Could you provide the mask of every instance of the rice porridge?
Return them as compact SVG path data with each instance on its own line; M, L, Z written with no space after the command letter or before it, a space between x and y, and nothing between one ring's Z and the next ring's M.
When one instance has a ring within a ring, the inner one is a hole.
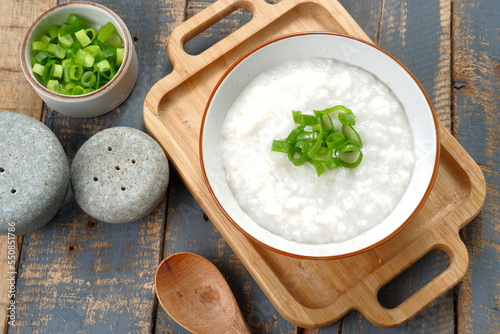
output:
M371 74L362 69L331 59L314 58L287 62L260 74L245 89L236 100L227 115L222 130L221 144L222 162L227 181L240 207L257 223L269 231L286 239L302 243L321 244L345 241L365 232L380 222L394 209L408 186L415 163L412 134L405 114L400 103L388 87ZM313 166L307 164L296 167L289 160L286 154L271 151L271 145L274 139L286 138L295 125L290 112L296 110L312 114L312 110L320 110L337 105L341 105L351 109L356 117L356 128L362 140L363 161L354 169L336 168L318 177Z

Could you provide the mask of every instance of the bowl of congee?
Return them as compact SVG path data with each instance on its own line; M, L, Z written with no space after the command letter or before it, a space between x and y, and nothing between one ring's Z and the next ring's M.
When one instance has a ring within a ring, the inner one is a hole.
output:
M203 176L214 201L230 222L253 241L282 254L301 258L330 259L354 255L371 249L390 239L403 229L419 211L431 190L437 173L439 154L438 120L427 95L417 80L402 63L380 48L368 42L340 34L317 32L283 36L260 45L240 58L224 73L211 94L203 116L200 135L200 157Z

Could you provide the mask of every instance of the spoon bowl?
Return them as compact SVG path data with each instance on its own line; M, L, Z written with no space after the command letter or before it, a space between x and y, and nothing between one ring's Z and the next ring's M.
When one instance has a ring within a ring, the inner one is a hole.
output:
M208 260L198 255L191 253L177 253L169 256L161 262L156 272L155 279L156 294L161 305L171 318L188 330L194 333L212 333L217 334L229 332L234 333L249 333L248 329L232 292L225 279L218 269Z

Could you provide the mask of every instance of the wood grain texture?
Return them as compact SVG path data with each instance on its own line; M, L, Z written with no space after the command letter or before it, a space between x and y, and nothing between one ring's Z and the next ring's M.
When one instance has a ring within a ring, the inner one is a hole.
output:
M408 67L410 71L414 74L424 87L431 100L440 121L449 129L451 128L451 89L450 85L451 51L450 33L451 29L451 0L434 0L416 1L384 0L384 8L381 20L382 24L379 34L379 46L387 50Z
M297 29L326 30L347 32L363 38L367 37L338 6L308 2L290 2L274 7L252 2L261 17L251 25L243 27L198 57L187 57L181 44L195 31L201 31L212 18L221 16L232 2L223 1L173 30L168 48L174 58L174 71L155 85L147 96L145 104L145 116L148 129L165 148L190 191L249 270L283 316L294 324L307 327L324 326L337 320L350 310L359 309L371 322L380 326L393 326L400 325L432 302L434 298L453 287L464 273L467 260L464 244L458 239L458 229L468 222L478 211L484 198L484 181L475 164L446 130L442 126L442 157L436 183L426 204L408 226L392 239L371 251L347 258L328 261L316 261L295 259L270 251L251 242L236 230L213 201L205 185L199 165L198 139L202 113L211 90L223 71L240 54L270 36L293 32ZM425 254L436 247L445 250L451 258L450 268L399 306L391 309L379 307L375 297L376 291Z
M245 319L252 333L296 333L296 327L288 322L279 314L215 227L202 210L177 175L174 179L170 190L169 211L167 223L163 258L174 253L187 251L202 255L213 262L225 276L233 292ZM202 31L185 44L186 53L195 55L201 53L245 24L251 19L251 14L247 10L238 9ZM160 306L157 314L156 333L187 333L187 331L172 320ZM215 2L216 1L187 1L184 20L189 19Z
M8 332L9 324L15 324L16 320L16 310L15 312L16 303L17 287L16 282L18 274L20 257L23 241L23 236L19 236L12 238L3 235L0 240L0 248L1 246L0 256L2 256L0 260L0 267L2 270L0 273L0 299L0 315L2 320L0 323L0 333L6 334Z
M1 98L0 111L9 111L22 113L41 120L42 108L42 102L24 77L20 64L20 49L23 37L34 19L54 4L57 0L42 0L34 2L27 0L21 1L4 1L0 2L0 43L0 48L2 52L2 62L0 66L0 94ZM8 237L3 235L0 238L0 283L0 333L7 333L8 327L7 308L10 302L9 293L11 287L7 279L11 276L8 263ZM23 239L20 235L16 240L15 262L19 262Z
M379 38L380 26L383 10L383 0L369 0L361 1L343 0L339 0L339 2L359 25L374 43L378 45Z
M189 192L178 176L172 179L170 191L164 249L164 258L171 254L189 251L203 256L212 262L221 272L226 279L236 299L246 321L252 333L258 334L277 333L287 333L291 334L296 332L296 327L282 318L237 257ZM159 306L156 320L155 333L190 333L171 319L163 309Z
M187 329L195 333L218 334L227 332L232 333L251 334L232 292L225 278L216 266L211 261L200 255L189 252L172 253L160 263L155 276L155 286L159 303L167 312L170 316Z
M341 0L339 1L353 18L361 27L375 44L379 44L379 35L383 10L383 1L381 0L358 1ZM314 334L339 333L352 326L352 322L357 323L358 319L364 318L361 314L354 312L345 317L341 320L329 326L318 329L304 329L303 334ZM355 318L352 314L356 314Z
M2 1L0 4L1 21L0 22L1 36L0 45L2 52L2 63L0 67L1 74L0 79L0 95L2 99L1 111L11 111L18 112L32 116L39 119L42 111L42 102L23 75L20 64L20 49L24 36L34 20L45 11L57 3L57 0L41 0L33 3L31 0L22 0L18 1Z
M500 295L499 272L500 235L499 231L500 221L500 159L498 154L500 139L500 42L498 38L500 33L500 23L497 15L500 11L500 2L484 0L468 1L454 1L453 25L453 69L454 101L453 110L454 134L480 166L487 180L487 197L485 205L480 215L464 229L463 234L470 253L470 270L458 290L458 316L457 325L458 333L496 333L500 327Z
M149 215L138 222L122 225L105 224L92 219L77 206L70 191L62 209L52 222L36 232L25 236L17 285L19 292L17 296L19 305L18 314L22 314L15 327L10 328L9 333L90 333L109 332L128 333L151 332L154 325L153 319L156 308L153 286L154 271L160 259L163 239L166 210L166 200ZM169 26L175 23L179 16L168 15L172 12L172 4L161 1L151 1L146 4L130 3L128 7L113 1L99 1L103 4L116 11L123 19L131 32L140 61L141 72L131 96L117 109L101 117L89 119L75 119L63 116L49 109L45 110L43 120L52 129L63 145L70 162L81 145L94 133L109 127L121 125L144 129L142 114L142 102L151 84L168 72L165 67L166 51L160 47L167 38ZM165 25L149 23L164 21Z
M424 87L432 102L440 120L447 128L451 128L451 117L450 102L451 90L449 86L451 62L450 50L451 46L449 39L451 26L451 0L412 1L386 0L382 2L383 8L380 20L380 26L377 32L377 41L380 46L388 51L405 64L414 74ZM344 333L372 333L408 331L412 328L419 328L418 333L438 333L445 332L454 325L454 296L453 291L449 291L405 324L393 329L381 329L368 322L361 315L354 313L345 317L342 328ZM426 283L441 273L447 266L448 258L445 254L431 253L426 257L426 261L420 261L415 264L397 278L398 283L381 290L379 297L389 305L397 304L395 299L405 296L409 297Z

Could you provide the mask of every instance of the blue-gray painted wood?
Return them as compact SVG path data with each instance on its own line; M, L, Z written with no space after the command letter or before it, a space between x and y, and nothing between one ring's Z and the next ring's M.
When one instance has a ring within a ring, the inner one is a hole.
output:
M485 205L477 218L464 228L463 235L470 254L470 268L464 281L457 290L458 298L458 333L491 333L498 332L500 325L500 300L499 270L500 236L498 227L500 222L500 160L499 156L500 130L500 21L497 16L500 11L500 2L493 0L481 0L469 1L459 0L454 2L453 28L453 57L454 61L453 74L454 95L453 132L460 143L480 166L486 179L487 193Z
M168 205L169 209L165 237L164 257L177 252L192 252L203 256L214 263L226 279L231 288L246 321L252 333L260 334L275 333L296 333L296 327L282 318L261 290L214 226L204 213L177 176L171 184L169 201ZM157 316L156 333L189 333L174 322L163 309L159 308Z
M154 272L161 258L166 212L166 199L152 214L137 222L122 225L104 224L89 217L77 206L70 192L62 209L52 222L42 229L24 238L17 284L18 294L16 295L18 318L16 325L9 328L9 333L147 333L153 331L156 306L153 285ZM61 142L70 163L81 145L96 132L114 126L124 125L144 130L142 103L151 86L168 72L169 66L165 45L172 24L177 18L170 14L172 5L159 1L138 2L98 1L115 11L123 18L133 36L141 71L136 85L128 100L117 109L101 117L89 119L71 119L46 108L43 120L55 133Z

